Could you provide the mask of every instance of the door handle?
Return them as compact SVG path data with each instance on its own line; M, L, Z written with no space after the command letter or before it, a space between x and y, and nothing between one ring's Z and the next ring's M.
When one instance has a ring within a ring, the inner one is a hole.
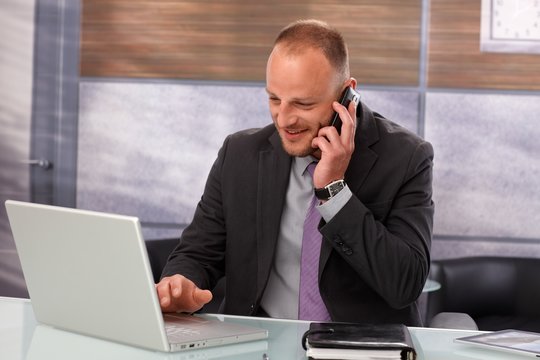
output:
M53 163L46 159L31 159L29 160L24 160L20 162L31 166L37 166L43 169L43 170L47 170L53 167Z

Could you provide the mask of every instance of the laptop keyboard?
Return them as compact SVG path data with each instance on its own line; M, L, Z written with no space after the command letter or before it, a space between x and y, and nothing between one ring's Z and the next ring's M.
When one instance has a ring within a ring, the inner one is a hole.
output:
M169 341L173 343L176 342L187 341L186 337L192 337L201 335L199 329L197 329L197 325L201 325L209 321L197 317L193 317L184 315L166 314L164 316L165 324L165 328ZM186 327L186 321L188 322L190 327Z
M185 339L186 336L196 336L200 335L200 331L193 329L186 328L177 326L177 325L172 324L170 325L166 325L165 328L167 335L167 336L170 340L179 339Z

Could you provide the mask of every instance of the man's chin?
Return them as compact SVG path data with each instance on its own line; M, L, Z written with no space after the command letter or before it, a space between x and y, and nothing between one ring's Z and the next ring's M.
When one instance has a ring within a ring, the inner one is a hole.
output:
M282 145L286 153L290 155L291 156L299 157L303 157L311 155L315 155L313 154L319 149L315 149L310 146L293 146L298 144L294 144L294 145L282 140Z

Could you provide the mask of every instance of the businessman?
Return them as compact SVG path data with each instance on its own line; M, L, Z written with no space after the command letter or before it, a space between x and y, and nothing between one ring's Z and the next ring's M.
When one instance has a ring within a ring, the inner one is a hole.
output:
M356 88L357 82L350 74L347 48L341 33L316 19L293 22L282 30L275 41L266 69L266 87L273 124L260 129L241 131L226 138L211 169L203 195L196 209L192 223L183 232L179 244L170 257L156 288L163 311L195 312L212 299L211 289L222 276L226 276L226 288L222 311L231 314L312 320L380 323L399 322L413 326L422 326L416 302L428 275L434 206L432 202L432 171L433 149L429 143L371 110L364 104L351 102L347 108L339 104L340 95L349 87ZM340 132L329 123L335 111L343 123Z

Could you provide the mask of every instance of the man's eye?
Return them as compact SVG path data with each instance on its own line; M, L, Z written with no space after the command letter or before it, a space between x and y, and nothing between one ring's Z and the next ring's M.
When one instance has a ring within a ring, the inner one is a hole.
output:
M309 109L313 107L315 105L312 103L303 103L299 102L298 104L297 102L297 106L303 109Z
M276 98L271 98L273 97L269 98L269 101L274 104L278 104L280 103L280 99Z

